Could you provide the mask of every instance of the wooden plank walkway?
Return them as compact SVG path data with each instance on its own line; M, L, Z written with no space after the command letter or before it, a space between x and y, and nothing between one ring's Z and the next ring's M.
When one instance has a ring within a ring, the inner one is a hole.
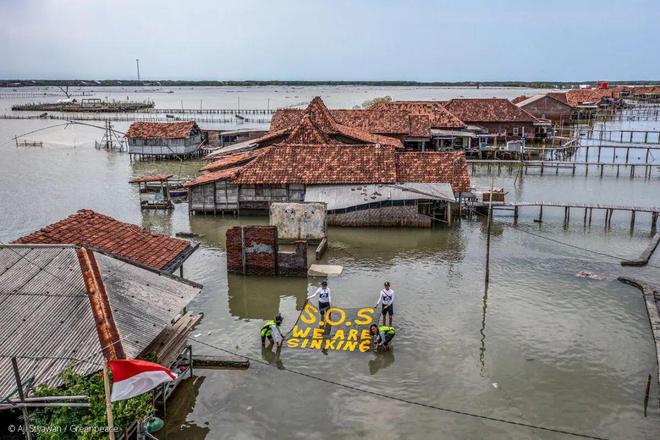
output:
M514 224L517 224L521 208L538 207L538 217L535 221L541 223L543 219L544 208L559 208L564 210L564 218L563 222L565 227L569 224L572 210L579 209L583 210L583 220L584 226L591 226L592 221L593 210L601 210L605 212L604 221L605 228L611 227L612 217L615 211L625 211L630 213L630 228L631 232L634 230L636 219L638 213L646 213L651 215L651 230L655 232L657 225L658 218L660 215L660 207L647 207L607 204L580 203L539 201L537 202L516 202L493 205L493 210L504 210L513 211Z
M513 168L523 167L526 175L529 168L538 168L542 176L547 169L553 169L558 176L560 169L568 169L572 171L572 175L576 174L577 170L584 171L584 175L589 175L589 170L595 168L602 178L606 168L611 169L616 171L616 177L620 177L622 169L627 170L630 177L637 176L647 178L651 178L655 169L660 168L660 163L647 162L641 163L592 162L582 161L563 161L541 160L526 160L522 161L493 159L468 159L467 161L474 173L477 166L486 166L489 173L495 167L500 173L503 167L512 172ZM641 168L643 173L637 171Z

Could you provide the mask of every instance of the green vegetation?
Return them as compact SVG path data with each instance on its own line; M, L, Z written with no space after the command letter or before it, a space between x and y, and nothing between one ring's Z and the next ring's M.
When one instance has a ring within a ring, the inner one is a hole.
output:
M378 104L385 102L391 102L392 100L391 96L387 95L388 96L376 97L374 98L363 102L362 104L362 108L367 109L371 108L377 105Z
M103 378L100 373L85 376L68 369L62 372L63 386L56 388L44 385L36 388L35 396L79 395L88 395L91 408L75 408L61 407L43 408L30 412L29 420L32 426L41 428L38 433L39 439L51 440L74 439L90 440L107 439L107 421L105 407L105 399ZM156 409L152 406L152 392L127 400L112 403L113 416L115 428L122 430L129 427L133 422L143 420Z

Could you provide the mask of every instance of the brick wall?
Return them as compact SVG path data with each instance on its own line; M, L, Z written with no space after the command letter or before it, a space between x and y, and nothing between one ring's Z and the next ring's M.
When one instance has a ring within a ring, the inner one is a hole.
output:
M226 231L227 267L228 272L249 275L264 275L307 276L307 241L297 241L294 252L279 252L278 247L278 235L276 226L235 226Z
M328 214L327 219L329 225L353 227L362 226L397 226L420 227L432 227L432 218L425 215L419 214L417 206L392 206L370 209L360 210L342 214Z
M273 226L237 226L228 229L226 235L227 257L227 268L230 273L243 273L247 275L277 275L277 229ZM245 270L243 261L245 257Z

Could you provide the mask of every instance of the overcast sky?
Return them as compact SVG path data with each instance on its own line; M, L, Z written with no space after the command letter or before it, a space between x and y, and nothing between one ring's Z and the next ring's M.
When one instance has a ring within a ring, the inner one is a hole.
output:
M243 0L159 1L121 0L0 0L0 77L26 79L135 79L135 59L140 58L142 79L278 80L415 80L420 81L505 80L660 80L660 0L591 1L581 0L436 0Z

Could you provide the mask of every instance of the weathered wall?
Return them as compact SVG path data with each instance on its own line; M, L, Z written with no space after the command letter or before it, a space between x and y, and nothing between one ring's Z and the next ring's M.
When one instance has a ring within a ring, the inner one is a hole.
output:
M227 230L226 236L227 258L227 268L230 273L240 273L248 275L277 275L277 229L272 226L236 226Z
M238 186L224 181L218 181L196 186L189 188L189 210L197 212L213 212L227 210L234 210L238 209Z
M307 242L300 240L295 242L295 250L291 252L283 251L278 251L278 274L282 276L307 276Z
M522 107L526 111L537 117L545 119L550 119L554 121L562 121L560 120L569 121L571 114L571 107L552 98L546 97L537 100Z
M278 238L285 240L308 240L319 241L327 236L326 205L322 203L311 202L313 203L272 203L270 206L270 224L278 227Z
M518 122L514 123L504 123L496 122L498 123L484 122L474 122L469 125L475 125L485 129L489 134L505 133L510 139L517 139L522 137L523 128L527 137L533 137L535 133L535 126L531 123ZM518 131L518 135L514 136L513 133L515 127Z
M307 272L307 242L297 240L294 252L278 251L278 229L274 226L236 226L227 230L226 237L227 259L227 272L249 275L263 275L306 276Z
M418 208L415 206L392 206L379 208L362 210L339 214L328 214L327 221L328 225L355 227L362 226L397 226L420 227L432 227L432 218L418 213Z

